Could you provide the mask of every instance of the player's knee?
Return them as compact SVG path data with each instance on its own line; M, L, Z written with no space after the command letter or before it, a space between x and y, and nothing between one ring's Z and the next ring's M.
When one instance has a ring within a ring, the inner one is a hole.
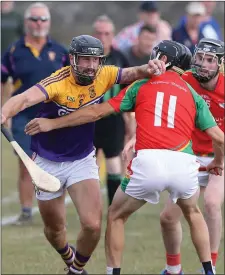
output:
M117 208L116 204L112 204L108 209L107 222L110 223L120 220L125 223L127 220L130 214L130 213L122 211L122 212Z
M184 215L186 219L191 220L192 220L193 217L197 217L194 215L198 215L202 213L201 212L198 206L196 205L191 205L189 206L183 207L182 210Z
M177 223L178 221L179 223L179 217L175 216L173 212L171 211L164 211L160 213L160 222L161 226L169 226Z
M50 237L52 239L57 239L64 234L65 234L66 230L66 229L65 225L54 225L53 227L49 226L45 226L44 231L45 234L48 239Z
M114 157L106 159L106 163L107 173L112 174L121 174L121 169L122 171L121 165L121 161L120 156L115 156L117 157Z
M108 209L107 219L109 223L110 222L111 222L116 219L116 211L114 209L113 205L110 205Z
M87 218L89 219L85 219L81 224L83 230L92 234L99 235L101 232L101 219L99 218L100 219L92 218Z
M204 204L204 211L207 216L214 217L219 213L220 213L221 209L221 205L219 201L219 200L216 199L211 197L207 197L206 199L205 197Z

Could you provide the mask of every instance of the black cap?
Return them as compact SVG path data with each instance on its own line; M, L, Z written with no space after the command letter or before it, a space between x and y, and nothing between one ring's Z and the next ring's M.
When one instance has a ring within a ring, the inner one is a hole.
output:
M155 1L144 1L140 6L140 11L147 12L157 12L158 10L158 9L157 5Z

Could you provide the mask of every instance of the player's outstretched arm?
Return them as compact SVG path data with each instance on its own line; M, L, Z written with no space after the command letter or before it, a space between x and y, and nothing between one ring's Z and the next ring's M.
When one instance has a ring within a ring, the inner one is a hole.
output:
M103 117L115 112L114 108L107 102L103 102L105 103L91 105L86 107L84 107L68 115L63 116L59 118L54 119L40 118L36 118L30 121L25 127L25 133L29 135L34 135L41 132L47 132L56 129L67 127L71 127L96 121L102 118Z
M1 115L1 123L4 124L9 118L13 117L18 113L23 110L34 105L43 101L46 100L46 96L40 89L35 86L32 87L21 94L12 97L3 105Z
M157 59L153 59L155 60L150 60L148 64L140 66L125 68L122 69L122 73L121 78L119 83L122 84L128 84L140 79L147 78L156 74L158 75L163 73L166 71L166 67L164 62Z

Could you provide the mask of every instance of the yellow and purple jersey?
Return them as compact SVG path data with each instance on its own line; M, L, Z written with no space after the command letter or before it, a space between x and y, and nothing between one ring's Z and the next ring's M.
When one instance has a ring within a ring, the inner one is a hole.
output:
M70 113L90 104L97 104L104 95L107 90L120 81L122 69L115 66L104 66L92 84L87 86L81 86L76 83L71 71L71 67L67 66L57 71L50 76L41 81L36 85L46 96L46 100L43 104L41 109L37 117L50 118L56 118ZM94 123L88 123L88 124L60 129L55 130L45 133L40 133L32 137L31 149L42 157L50 160L59 162L72 161L86 157L93 149Z

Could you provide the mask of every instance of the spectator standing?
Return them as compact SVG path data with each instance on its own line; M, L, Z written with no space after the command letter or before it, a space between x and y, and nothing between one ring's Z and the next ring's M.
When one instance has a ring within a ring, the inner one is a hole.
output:
M42 79L43 79L62 67L69 64L67 53L67 50L58 43L54 41L49 37L50 23L50 13L48 7L43 3L33 3L26 9L24 16L24 25L25 35L8 47L8 49L2 57L1 66L1 78L3 90L4 93L4 85L7 81L8 77L12 77L14 86L13 96L20 94L34 85ZM32 221L32 208L34 189L29 173L20 159L19 160L19 171L18 188L21 207L21 214L15 224L19 225L24 224L30 224ZM31 157L33 152L30 149L30 137L24 133L24 128L27 123L35 117L40 107L40 105L29 108L19 113L12 120L12 132L15 139L27 154Z
M131 123L128 119L128 114L113 114L100 120L96 122L95 127L95 134L94 143L97 151L100 149L102 149L104 153L106 161L106 170L107 174L106 179L106 183L108 194L108 202L110 206L112 200L117 189L120 184L123 170L121 158L121 153L124 146L124 142L126 131L129 133ZM106 57L105 61L106 65L114 65L120 67L129 67L128 61L124 56L119 50L113 48L112 43L115 33L115 27L113 22L106 14L101 16L97 17L93 25L93 35L101 41L103 45L104 49L104 54ZM103 98L103 101L107 101L108 99L113 97L117 95L124 86L120 84L115 84L107 91ZM149 61L149 55L148 59L146 63Z
M201 38L206 37L204 38L218 39L223 40L222 34L221 33L221 29L219 24L215 18L212 15L218 3L215 1L202 1L202 3L205 7L206 9L206 13L204 21L201 25L200 30L200 34L202 34Z
M135 44L137 40L140 30L143 25L150 25L155 27L157 32L157 35L156 44L162 40L170 40L171 38L172 31L171 27L168 22L161 19L159 10L155 1L145 1L141 3L139 13L139 21L136 23L132 25L126 27L119 32L114 39L113 44L116 48L123 50Z
M177 42L181 43L188 47L193 54L194 52L195 46L198 42L201 36L200 31L200 25L203 21L206 14L206 10L204 5L202 3L196 2L192 2L187 5L186 9L187 15L186 20L181 21L180 25L176 28L173 31L172 35L172 39Z
M127 59L129 60L130 66L137 66L142 65L147 63L151 54L153 48L156 43L157 35L156 28L151 26L145 25L140 28L140 30L136 44L133 45L124 50L124 53Z
M15 2L13 1L1 1L1 53L5 52L7 48L10 44L18 39L23 33L23 20L21 15L17 13L14 9Z

